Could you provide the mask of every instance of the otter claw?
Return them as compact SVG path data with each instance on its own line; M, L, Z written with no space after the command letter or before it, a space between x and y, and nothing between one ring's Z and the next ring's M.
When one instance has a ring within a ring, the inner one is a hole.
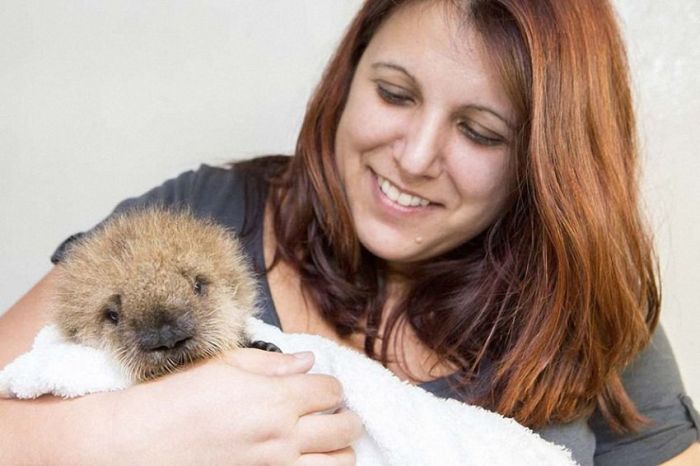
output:
M263 341L257 340L255 341L249 342L247 346L250 348L258 349L271 352L277 352L282 353L281 349L274 344Z

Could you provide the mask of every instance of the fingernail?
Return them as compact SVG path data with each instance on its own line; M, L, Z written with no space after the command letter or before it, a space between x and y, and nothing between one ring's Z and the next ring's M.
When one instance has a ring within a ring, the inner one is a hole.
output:
M304 352L293 353L292 355L296 358L304 362L312 362L314 358L314 356L312 352L308 351L304 351Z

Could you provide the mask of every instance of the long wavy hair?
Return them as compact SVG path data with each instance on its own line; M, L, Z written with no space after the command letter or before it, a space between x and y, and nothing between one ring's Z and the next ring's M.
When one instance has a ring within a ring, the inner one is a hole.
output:
M358 243L343 186L334 159L335 135L358 61L378 28L396 9L420 0L367 0L354 19L331 60L309 104L293 158L272 181L270 193L277 247L274 261L284 260L300 274L304 293L343 337L359 331L365 335L365 353L387 364L390 342L398 343L402 325L410 325L422 342L438 354L440 361L460 368L452 381L464 390L477 380L487 380L486 388L467 399L532 427L577 419L598 407L614 430L636 430L644 421L622 387L620 372L648 342L659 317L660 294L654 250L639 209L636 132L629 85L626 55L612 7L607 0L442 0L465 26L478 30L520 119L513 149L517 183L513 204L486 231L447 254L414 265L411 288L387 314L386 266ZM387 319L383 334L377 332L383 316Z

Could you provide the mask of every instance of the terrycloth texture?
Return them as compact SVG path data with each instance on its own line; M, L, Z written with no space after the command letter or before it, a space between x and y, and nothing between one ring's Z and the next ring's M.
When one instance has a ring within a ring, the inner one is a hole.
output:
M133 384L127 375L122 372L120 364L105 352L89 347L65 341L55 325L46 325L36 336L31 350L17 358L0 372L0 397L9 398L31 399L47 394L70 398L92 393L123 389Z
M497 414L452 400L440 399L418 387L403 382L379 364L358 353L319 336L300 334L283 334L279 329L252 318L249 327L254 338L275 343L285 352L314 351L316 362L312 372L335 375L343 385L347 406L362 418L367 433L354 445L358 466L499 465L575 465L568 450L545 441L528 429ZM0 372L0 392L23 398L33 397L48 393L69 397L97 391L123 388L129 384L114 363L98 351L63 342L53 328L45 328L37 337L32 351L20 357Z

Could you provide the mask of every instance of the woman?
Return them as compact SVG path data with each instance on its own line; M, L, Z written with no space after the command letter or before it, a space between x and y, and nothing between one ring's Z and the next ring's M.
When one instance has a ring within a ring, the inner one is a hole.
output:
M659 299L652 249L638 213L635 137L624 52L610 6L604 1L411 1L369 0L359 12L331 62L307 112L294 159L265 158L224 169L201 167L117 207L119 212L144 204L182 205L239 230L259 270L268 272L262 281L264 318L290 332L305 331L322 335L374 356L400 377L436 393L469 401L508 415L571 448L581 464L642 464L699 459L692 407L682 404L682 388L661 330L647 348L658 319ZM308 356L264 355L244 351L231 354L232 368L213 361L122 393L97 395L73 401L1 402L0 415L20 420L2 424L3 452L12 460L26 454L27 430L57 429L58 436L41 444L36 453L41 461L66 442L81 442L64 459L74 462L95 460L106 453L121 461L149 454L173 462L232 460L241 464L351 464L350 442L358 435L357 419L350 412L309 416L337 405L340 389L332 379L307 375ZM44 319L38 311L52 293L52 272L0 320L0 339L15 338L0 357L0 365L25 348ZM53 256L57 263L69 241ZM236 416L221 416L222 408Z

